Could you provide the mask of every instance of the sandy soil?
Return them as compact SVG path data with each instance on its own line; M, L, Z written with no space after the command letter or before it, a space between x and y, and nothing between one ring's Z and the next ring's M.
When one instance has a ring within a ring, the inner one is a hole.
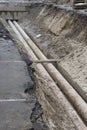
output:
M85 92L87 92L87 57L86 59L87 51L87 43L86 45L87 37L86 39L87 33L87 28L86 19L87 19L85 16L81 16L76 14L62 11L53 9L50 9L46 7L42 9L41 10L41 6L38 10L38 8L32 9L31 8L30 13L29 15L25 21L21 20L20 19L20 24L23 26L27 33L28 33L34 37L37 41L39 46L44 52L48 57L51 56L55 58L59 58L60 62L60 65L64 67L64 68L78 84L82 87ZM31 15L34 14L34 17ZM40 36L38 35L39 33L40 35Z

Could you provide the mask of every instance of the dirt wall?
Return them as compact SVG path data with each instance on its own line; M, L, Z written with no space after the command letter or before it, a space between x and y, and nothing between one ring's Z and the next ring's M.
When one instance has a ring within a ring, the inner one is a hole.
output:
M44 48L45 45L45 49L44 53L49 56L49 53L52 57L56 58L59 58L60 62L60 64L71 76L84 90L87 90L86 86L87 82L87 61L86 57L87 53L87 26L86 22L87 20L87 16L81 15L77 13L71 11L71 12L66 11L62 10L54 9L51 8L51 9L47 7L48 8L43 9L38 16L38 19L40 28L44 28L45 32L45 39L51 39L45 41L49 41L47 44L43 42L43 39L39 41L43 43L41 44L38 45L42 48ZM47 47L47 52L46 50ZM40 37L39 39L41 39Z
M54 93L51 88L48 84L51 82L46 80L42 77L44 76L40 77L42 76L37 74L36 78L37 84L37 96L42 106L42 108L44 112L43 118L50 130L76 130L77 128L70 117L70 116L65 108L65 103L66 104L67 104L66 100L64 98L65 102L64 105L62 101L63 99L57 98L54 94ZM75 114L74 116L72 113L72 117L75 119L77 118ZM70 110L74 113L73 109ZM59 93L62 93L60 91L59 91ZM62 94L60 94L58 94L60 95ZM68 108L68 105L67 106Z
M67 11L60 9L46 6L44 7L39 7L31 8L29 14L25 19L26 20L20 19L19 23L31 37L48 58L58 58L59 60L59 64L69 73L73 80L77 82L82 88L82 89L87 91L87 86L86 88L87 80L87 57L86 59L87 51L87 43L86 45L87 39L87 26L86 21L87 23L87 17L79 14L73 11ZM37 88L37 93L40 102L41 102L43 109L45 113L45 119L49 126L51 130L69 130L67 129L72 130L72 129L76 130L71 120L67 115L67 114L63 108L63 110L58 106L62 106L57 102L57 103L53 100L52 102L53 97L46 88L48 88L47 87L44 81L39 81L38 79ZM64 115L60 114L64 112Z

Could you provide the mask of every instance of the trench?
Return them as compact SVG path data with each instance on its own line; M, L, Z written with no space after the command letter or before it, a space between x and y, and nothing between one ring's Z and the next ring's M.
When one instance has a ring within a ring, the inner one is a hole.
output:
M18 20L18 24L19 24L38 47L45 55L48 59L57 59L58 61L53 64L59 71L63 76L72 86L81 97L85 104L87 103L87 85L86 87L87 81L87 72L86 74L87 68L87 62L86 57L87 49L86 40L87 42L86 36L87 28L86 21L87 19L86 12L81 12L74 10L70 8L53 5L50 6L38 5L33 6L29 10L29 14L25 16ZM16 43L20 53L27 64L29 72L29 75L31 75L33 81L35 81L34 90L32 90L32 86L28 87L24 90L25 93L32 94L32 91L35 95L35 99L36 101L32 110L32 112L30 117L31 123L32 121L33 127L29 130L34 130L32 129L39 130L43 130L47 129L56 130L60 129L61 130L82 130L80 129L86 130L87 126L83 114L81 113L80 112L79 106L77 107L73 106L76 100L70 99L74 102L72 103L68 102L67 100L69 100L66 95L66 91L62 96L54 91L60 92L64 90L62 89L57 90L56 85L59 87L57 82L54 83L57 83L53 87L55 86L55 90L54 90L50 84L49 80L47 81L48 85L45 81L43 74L42 72L42 76L39 71L38 66L36 72L35 69L31 67L32 61L29 61L29 58L27 54L20 45L17 44L18 40L14 33L14 31L10 28L8 24L8 20L4 22L4 20L2 20L4 25L9 31L15 43ZM35 74L34 77L32 76L32 72L33 73ZM36 67L37 65L33 66ZM55 80L54 78L53 81ZM86 113L85 116L86 118Z

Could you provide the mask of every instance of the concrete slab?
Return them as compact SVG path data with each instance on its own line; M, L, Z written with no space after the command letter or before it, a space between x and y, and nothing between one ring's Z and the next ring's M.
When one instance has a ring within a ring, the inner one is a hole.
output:
M14 60L12 61L17 60L22 60L22 59L16 47L15 48L13 43L10 39L6 39L6 40L2 38L0 38L0 60L7 60L5 61L10 60ZM4 34L3 37L6 37Z
M17 49L14 45L10 38L6 38L7 36L7 34L5 32L3 36L2 34L4 33L0 32L2 36L4 38L0 38L0 130L28 130L32 127L31 125L30 116L32 112L32 107L33 109L36 99L34 93L33 93L29 95L28 96L24 94L24 90L29 86L32 86L33 84L33 82L30 77L28 72L26 63L22 60L22 58L19 53ZM19 101L15 101L15 99L23 99L27 100L25 99L28 98L28 101ZM1 32L2 27L0 25L0 30ZM9 99L12 99L12 101L9 101Z
M8 103L10 102L6 102L4 103L0 103L0 130L27 130L31 127L30 116L31 113L28 112L32 110L29 108L29 103L21 102L12 102Z
M26 66L25 62L6 62L8 63L4 62L0 62L0 99L11 98L11 99L14 98L21 98L20 95L20 93L24 93L24 89L29 85L31 85L34 83L30 80L32 79L30 78L27 70L27 66Z

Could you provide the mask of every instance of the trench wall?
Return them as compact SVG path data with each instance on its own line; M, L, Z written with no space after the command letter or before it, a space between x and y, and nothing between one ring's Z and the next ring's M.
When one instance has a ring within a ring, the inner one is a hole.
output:
M37 44L44 53L48 58L57 58L59 59L59 63L66 71L76 83L78 83L83 90L86 90L86 86L87 82L86 78L87 76L87 57L86 59L87 51L87 16L81 13L80 15L80 11L70 10L72 11L53 7L46 6L44 7L39 7L31 8L31 9L28 16L27 17L24 21L21 19L19 21L20 24L31 37L35 40ZM45 115L45 119L51 130L66 130L70 129L70 130L74 129L75 130L76 128L66 111L67 110L61 109L62 105L59 101L55 102L52 95L47 88L47 87L44 81L42 81L38 80L37 91L39 100L43 108ZM39 35L40 33L40 37L36 37ZM33 13L33 18L32 16ZM63 125L65 124L66 126Z
M87 94L87 87L86 89L87 79L86 81L87 73L87 67L86 69L87 61L86 57L87 51L87 16L83 14L78 13L78 10L77 12L61 10L62 9L51 9L47 7L42 13L42 14L39 15L40 25L44 27L47 33L47 34L51 36L51 41L47 47L48 50L47 55L51 54L50 55L55 58L55 55L60 61L60 65L71 75L72 79L78 83ZM44 49L44 53L46 52Z

